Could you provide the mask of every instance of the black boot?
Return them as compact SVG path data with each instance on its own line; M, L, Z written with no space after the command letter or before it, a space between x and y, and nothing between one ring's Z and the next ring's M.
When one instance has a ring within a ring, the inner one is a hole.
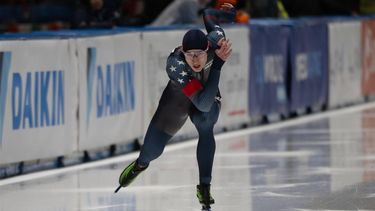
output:
M208 184L199 184L201 185L197 185L197 194L196 194L199 201L202 205L204 207L210 208L210 205L215 203L215 202L211 195L210 190L210 185Z

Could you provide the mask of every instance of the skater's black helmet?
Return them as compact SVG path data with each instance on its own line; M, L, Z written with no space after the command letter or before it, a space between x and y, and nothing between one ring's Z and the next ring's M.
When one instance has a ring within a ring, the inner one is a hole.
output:
M183 51L185 51L185 52L192 49L197 49L206 50L208 46L208 41L206 36L201 30L197 29L192 29L185 33L182 43Z

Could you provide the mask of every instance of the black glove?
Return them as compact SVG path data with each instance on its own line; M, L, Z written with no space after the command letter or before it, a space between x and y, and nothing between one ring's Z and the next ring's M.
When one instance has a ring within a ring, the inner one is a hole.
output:
M211 31L207 36L207 38L210 43L212 48L215 49L215 50L220 48L220 46L218 46L218 43L220 39L225 38L225 34L223 29L219 27L215 27L215 30Z

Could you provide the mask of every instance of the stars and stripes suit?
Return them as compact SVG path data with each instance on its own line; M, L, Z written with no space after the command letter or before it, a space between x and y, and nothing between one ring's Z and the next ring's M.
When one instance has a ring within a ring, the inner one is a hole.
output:
M207 62L204 68L201 72L194 72L186 62L181 46L174 49L167 59L166 71L169 78L170 79L160 99L158 107L149 125L138 161L139 165L147 165L162 154L165 146L172 136L176 134L189 117L197 129L199 135L199 139L197 149L197 157L199 168L201 184L210 184L212 168L215 150L215 141L213 132L213 128L218 119L220 108L220 101L219 82L221 69L224 63L214 52L217 47L216 43L225 36L224 30L218 25L220 19L226 18L232 20L234 15L228 12L209 9L204 11L204 21L208 33L207 37L211 44L207 52Z

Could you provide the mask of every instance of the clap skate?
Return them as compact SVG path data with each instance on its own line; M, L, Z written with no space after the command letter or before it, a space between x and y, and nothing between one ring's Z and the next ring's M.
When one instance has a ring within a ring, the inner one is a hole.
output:
M211 195L210 190L210 185L202 184L201 185L197 185L197 197L202 206L202 211L211 211L211 207L210 205L215 203L215 202Z
M116 194L121 188L122 187L127 187L140 173L146 169L147 169L148 166L142 167L138 165L137 160L131 163L124 169L119 178L119 186L115 191Z

